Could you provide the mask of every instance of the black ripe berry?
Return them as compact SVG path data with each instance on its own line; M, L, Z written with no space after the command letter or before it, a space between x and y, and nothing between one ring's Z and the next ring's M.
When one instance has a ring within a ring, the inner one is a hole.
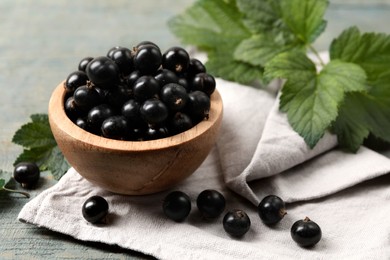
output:
M251 222L249 216L242 210L238 209L234 209L226 213L226 214L223 219L223 226L225 231L230 235L236 237L241 237L246 234L249 230L251 225Z
M167 127L162 126L160 127L149 127L146 131L144 139L147 140L152 140L164 138L169 136L169 131Z
M107 94L105 99L108 104L114 108L118 110L120 110L125 102L132 98L133 94L133 89L126 84L124 83L120 83L112 88Z
M198 195L197 200L197 206L199 210L204 218L215 218L217 217L224 211L226 203L224 196L219 192L215 190L209 189L203 191Z
M139 70L142 74L146 75L147 74L155 74L161 65L162 57L162 55L159 48L155 46L150 44L146 44L141 46L137 49L133 59L134 63L134 66L135 70Z
M77 118L75 122L76 125L81 128L87 131L88 129L88 124L86 119L82 118Z
M64 108L67 115L71 120L73 120L83 114L85 110L84 110L77 105L74 100L74 97L72 96L68 98L67 98L66 102L65 100Z
M191 86L192 90L198 90L202 91L208 95L210 96L214 91L216 87L216 83L214 77L207 73L198 73L200 74L196 74L192 81Z
M129 75L133 70L133 58L131 52L128 48L120 47L118 48L113 50L111 54L111 58L117 65L122 75Z
M166 85L161 89L160 96L161 100L166 104L171 111L178 111L184 108L186 104L188 99L188 95L186 89L182 86L178 84L174 83L170 83Z
M202 62L197 59L190 59L189 68L188 66L187 74L189 77L193 77L197 74L201 73L205 73L206 71L206 69Z
M193 127L193 123L191 119L187 114L180 112L176 112L170 121L170 128L172 132L172 134L176 134L181 133L188 130Z
M142 118L147 124L154 125L161 123L165 120L167 119L168 115L169 112L167 107L161 100L155 99L150 99L145 101L142 105L140 109L140 113Z
M100 133L100 129L103 122L105 120L110 117L114 115L114 111L113 110L109 105L105 104L102 104L92 108L88 113L87 118L87 122L90 128L96 133Z
M103 222L107 215L108 214L109 206L107 202L103 197L99 196L92 196L85 201L82 207L82 214L85 219L89 222L94 224L96 223Z
M292 226L291 229L291 235L293 240L299 245L303 247L309 247L313 246L318 243L321 239L322 235L322 233L321 229L318 224L312 221L307 217L305 219L296 221Z
M141 76L135 83L133 87L133 91L134 97L136 100L141 102L154 97L157 97L160 90L160 88L159 84L155 78L151 76Z
M34 163L28 162L21 162L16 165L14 169L13 176L15 180L16 181L22 185L22 187L26 188L30 188L34 185L36 184L39 179L40 175L40 171L38 166Z
M112 116L103 121L101 128L102 134L104 137L113 139L122 140L126 139L128 130L128 124L126 120L123 116Z
M86 73L89 79L93 84L102 88L110 89L112 86L119 81L119 76L120 72L118 66L114 61L107 57L102 56L93 59L86 67Z
M108 51L106 56L111 59L113 59L113 53L118 49L123 48L120 46L116 46L111 48L110 47L109 51Z
M72 93L79 87L87 84L88 78L85 72L79 71L75 71L68 75L68 76L65 82L64 86L67 93Z
M100 95L94 88L87 86L81 86L76 89L73 95L74 101L77 106L85 110L88 110L95 106L99 104L101 100L101 96Z
M162 206L164 214L169 218L177 222L180 222L186 219L189 214L191 210L191 201L188 195L183 192L179 191L173 191L166 196L163 202L163 206Z
M85 72L86 70L86 68L89 63L89 62L93 60L93 57L86 57L84 58L80 61L78 66L78 70L81 71Z
M178 79L177 75L173 72L169 70L165 69L160 69L162 70L159 70L155 76L154 76L161 88L165 85L171 83L178 83Z
M159 50L160 50L159 46L153 42L149 41L143 41L139 43L138 43L135 48L135 51L142 47L146 45L152 45L158 49Z
M132 126L140 126L142 123L142 119L140 113L140 103L133 99L131 99L124 103L124 104L121 111L122 114Z
M194 118L197 121L203 120L204 118L208 118L210 109L211 102L209 97L204 92L200 91L195 91L190 93L189 93L188 97L189 97L188 101L187 110L190 116Z
M186 50L180 47L172 47L165 52L162 57L162 67L169 70L173 71L178 74L183 73L188 69L190 61L190 59L189 55Z
M268 225L272 225L278 223L286 214L285 208L285 204L283 200L277 196L273 195L269 195L265 197L264 197L258 206L258 213L260 218L263 222L264 223Z
M135 83L142 75L140 72L141 71L136 70L136 71L131 72L124 80L129 87L133 87L133 86Z

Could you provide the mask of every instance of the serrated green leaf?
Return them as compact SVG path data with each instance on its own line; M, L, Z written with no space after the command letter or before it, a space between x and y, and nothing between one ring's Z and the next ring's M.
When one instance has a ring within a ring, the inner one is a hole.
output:
M250 33L241 21L242 15L238 10L235 1L228 2L221 0L201 0L196 2L182 14L175 17L168 21L169 27L176 36L180 37L183 43L192 44L205 49L216 49L221 45L225 44L227 40L235 42L239 42L244 39L250 36Z
M18 130L17 130L12 139L12 143L13 142L24 147L34 148L41 147L51 147L57 145L51 131L47 115L40 114L36 114L31 116L32 122L25 124Z
M41 171L44 171L48 169L44 163L45 163L46 158L48 158L53 147L49 146L51 147L36 147L29 149L24 149L22 153L18 156L14 163L14 166L19 163L22 162L35 162L39 167Z
M0 168L0 188L5 186L10 180L12 177L12 173L7 171L1 170Z
M306 44L310 44L323 32L326 27L326 22L323 18L324 15L329 3L327 0L286 0L281 2L281 9L282 19L285 23L295 35L296 37Z
M264 67L268 61L278 54L283 52L295 50L300 52L300 48L293 45L287 45L284 43L277 42L274 37L267 35L264 34L260 35L254 35L250 38L246 39L239 44L234 53L234 58L241 61L246 62L254 66L260 66Z
M5 185L5 180L4 179L0 179L0 188L4 187Z
M366 72L368 77L368 81L372 82L376 80L384 74L388 73L390 70L390 35L375 33L367 33L361 34L358 28L352 27L342 32L342 33L339 37L332 41L330 49L330 59L339 59L347 62L351 62L360 65Z
M327 64L318 75L314 64L304 53L290 53L282 53L277 56L268 63L265 69L265 78L282 78L287 80L282 90L282 94L280 98L280 107L282 111L287 112L287 116L290 124L296 132L300 134L312 149L322 137L331 124L336 118L338 114L338 106L343 100L345 92L354 91L362 91L366 90L365 82L366 78L364 71L357 65L336 60Z
M248 63L238 61L234 59L232 52L229 52L231 47L227 45L223 45L218 49L209 53L209 58L206 64L208 71L217 77L221 77L227 80L233 81L245 84L250 83L254 81L262 78L263 72L262 67L258 67L251 65Z
M63 176L70 167L69 163L67 161L64 157L62 153L57 146L53 148L52 148L50 152L50 156L46 159L45 166L46 164L48 170L51 171L52 174L55 179L58 180Z
M338 142L344 147L352 152L356 152L367 136L371 133L376 137L389 142L390 140L390 134L388 130L390 127L390 73L389 73L372 83L371 87L368 93L361 92L357 93L350 93L346 95L345 100L340 108L339 115L332 126L332 130L338 137Z

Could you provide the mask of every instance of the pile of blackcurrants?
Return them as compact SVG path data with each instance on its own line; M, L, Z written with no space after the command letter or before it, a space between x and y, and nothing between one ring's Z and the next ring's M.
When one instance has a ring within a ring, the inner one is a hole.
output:
M79 127L91 133L108 138L121 140L138 141L158 139L174 135L186 131L203 120L208 119L210 107L210 96L214 92L216 85L214 77L206 72L205 66L198 60L190 57L187 51L180 47L173 47L162 53L156 44L145 40L132 48L118 47L111 48L106 55L94 58L90 57L83 58L80 62L77 71L70 73L65 82L66 98L64 106L67 116Z

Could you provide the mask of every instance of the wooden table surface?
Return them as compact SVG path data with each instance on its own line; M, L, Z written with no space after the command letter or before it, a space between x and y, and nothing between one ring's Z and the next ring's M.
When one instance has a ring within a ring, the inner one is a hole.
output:
M59 0L54 1L46 0L25 1L17 0L0 0L0 90L0 126L0 170L13 171L12 163L21 151L20 147L11 143L13 133L23 124L27 122L31 113L47 113L48 101L52 91L69 73L76 69L80 59L86 56L95 56L104 54L113 46L131 46L143 40L155 41L163 50L171 46L180 44L179 40L172 35L165 23L171 17L179 13L194 2L193 0L170 0L150 1L118 0L114 1L94 0L79 1ZM21 223L16 219L19 212L28 199L0 191L0 259L147 259L151 258L129 250L100 244L76 241L70 237L30 225ZM357 25L362 31L373 31L390 33L390 0L330 0L331 4L326 15L328 22L327 30L317 41L315 45L321 50L325 50L333 38L350 25ZM45 172L36 190L32 191L32 198L56 182ZM9 186L19 187L12 182Z

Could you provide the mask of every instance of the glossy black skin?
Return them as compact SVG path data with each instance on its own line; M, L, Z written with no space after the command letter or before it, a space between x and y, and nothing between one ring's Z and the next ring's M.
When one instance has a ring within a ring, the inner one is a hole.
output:
M85 201L82 207L82 214L85 219L89 222L95 224L103 222L107 215L108 214L109 206L107 202L103 197L99 196L92 196Z
M113 59L113 53L118 49L123 48L120 46L115 46L111 48L110 48L106 55L108 58Z
M161 100L155 99L150 99L145 101L142 105L140 109L140 113L143 120L148 124L152 125L156 125L161 123L167 119L169 112L167 107Z
M137 44L135 49L138 49L146 45L152 45L158 49L159 50L160 50L159 46L153 42L149 41L143 41Z
M86 70L86 68L89 62L93 60L93 57L86 57L84 58L80 61L78 66L78 70L81 71L85 72Z
M79 71L75 71L71 73L70 73L67 78L64 85L65 91L68 93L72 93L79 87L87 84L88 78L88 77L85 72Z
M75 102L73 96L72 96L68 98L67 98L64 105L64 108L67 115L71 120L73 120L79 116L80 116L81 111L80 109Z
M133 99L131 99L124 103L124 104L122 108L121 113L127 120L130 125L136 127L141 125L143 121L142 120L140 113L140 103Z
M162 59L162 68L170 70L178 74L186 72L189 66L190 60L189 54L188 54L186 50L180 47L171 47L163 54Z
M173 191L166 196L163 202L162 208L164 213L168 218L173 220L177 222L181 222L185 220L189 214L191 210L191 201L188 195L183 192L179 191Z
M112 116L103 121L101 128L102 135L107 138L120 140L124 140L127 138L128 132L128 124L126 120L123 116Z
M146 129L144 137L144 140L154 140L164 138L169 136L170 134L170 133L167 127L163 126L159 126L161 127L150 127Z
M275 195L269 195L265 197L264 197L258 206L258 213L261 220L267 225L273 225L277 223L283 218L286 213L285 208L285 204L283 200L279 197Z
M139 70L143 75L154 75L157 71L161 65L162 57L162 55L160 49L153 45L148 44L150 45L143 45L137 49L133 60L134 62L134 68L135 70Z
M89 79L94 85L102 88L109 89L115 84L119 82L120 71L118 66L113 60L109 58L104 56L94 58L90 63L89 62L86 68L86 73Z
M127 48L121 47L118 48L113 50L110 56L112 60L116 63L120 71L123 76L129 75L133 70L134 68L133 63L133 59L131 51Z
M22 187L26 188L30 188L34 186L38 181L40 177L40 172L39 168L35 163L29 162L21 162L16 165L14 169L13 176L15 180L16 181L22 185Z
M213 76L207 73L200 73L195 75L191 83L191 89L194 91L198 90L203 92L210 96L215 90L216 86L216 84L215 80Z
M86 119L82 118L77 118L75 122L76 125L81 128L87 131L89 130L88 128L88 124Z
M154 77L150 76L142 76L137 80L133 86L133 94L135 99L140 102L144 101L151 98L159 96L158 95L160 90L160 86L156 79Z
M206 68L202 62L197 59L193 59L195 58L191 59L190 58L189 66L187 70L187 77L191 78L195 76L195 75L200 73L204 73L206 72Z
M184 108L187 103L189 97L187 92L185 88L182 86L178 84L174 83L169 83L162 88L160 92L160 97L161 99L167 106L171 111L178 111Z
M205 119L203 118L208 118L209 113L210 109L211 103L210 99L208 95L201 91L195 91L190 93L189 92L186 110L189 115L194 119L192 120L199 121Z
M92 132L98 132L100 129L103 122L108 118L114 115L114 111L109 105L105 104L102 104L95 107L94 107L88 112L87 119L88 126L94 131Z
M181 76L178 80L178 84L179 84L185 88L187 92L190 92L191 91L190 86L190 84L189 84L187 79L182 77Z
M120 111L125 102L129 100L129 99L133 97L133 88L129 87L126 83L121 83L112 88L112 90L107 93L105 99L108 104L112 107L119 111Z
M142 76L141 72L137 70L136 70L132 72L126 77L125 76L125 80L126 84L130 87L134 87L133 86L138 79Z
M170 124L169 124L172 134L176 134L181 133L190 129L193 127L193 123L191 118L186 114L182 112L176 112L172 118L171 117Z
M234 237L241 237L246 234L249 230L251 225L251 222L249 217L243 210L235 209L226 213L226 214L223 219L223 226L225 231L230 235Z
M172 83L178 83L179 78L177 76L175 73L169 70L165 69L160 69L162 70L158 70L156 75L154 77L157 81L159 83L160 87L161 88L167 84Z
M294 223L291 228L290 232L293 240L299 245L303 247L309 247L313 246L318 243L321 239L322 235L322 233L321 229L318 224L312 221L308 218L307 217L303 220L299 220Z
M224 196L219 192L215 190L210 189L202 191L198 196L197 199L197 206L200 212L204 218L217 218L224 211L226 203Z
M88 110L97 105L101 102L101 97L99 93L92 87L85 86L81 86L76 89L73 95L74 101L77 106L85 110Z

